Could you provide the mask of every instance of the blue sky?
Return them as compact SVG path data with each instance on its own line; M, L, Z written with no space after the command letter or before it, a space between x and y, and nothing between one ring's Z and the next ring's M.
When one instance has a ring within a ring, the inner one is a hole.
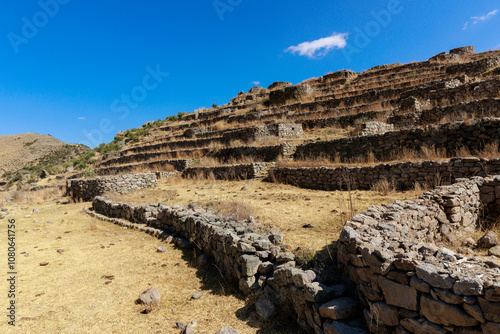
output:
M247 91L257 82L266 87L275 81L289 81L295 83L342 69L360 71L382 64L425 60L437 53L464 45L474 45L477 51L500 48L500 4L498 0L466 1L405 0L331 1L189 0L179 1L157 0L131 1L61 0L36 1L9 1L4 3L0 21L0 104L1 120L0 135L33 132L52 135L66 142L83 143L92 147L111 140L118 131L140 126L144 122L217 104L225 104L240 91Z

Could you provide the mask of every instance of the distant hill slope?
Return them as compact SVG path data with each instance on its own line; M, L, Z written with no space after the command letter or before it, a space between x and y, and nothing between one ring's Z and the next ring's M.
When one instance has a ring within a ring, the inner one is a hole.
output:
M70 156L60 158L67 161L73 157L73 152L77 153L85 151L89 149L82 145L69 145L49 135L43 135L32 133L27 133L23 134L0 136L0 175L6 172L11 172L36 165L49 157L65 155L60 153L70 150Z

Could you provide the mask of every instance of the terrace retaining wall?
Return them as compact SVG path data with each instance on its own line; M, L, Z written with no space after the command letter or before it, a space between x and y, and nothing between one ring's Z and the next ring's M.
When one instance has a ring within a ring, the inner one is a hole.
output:
M157 186L157 177L155 173L140 173L136 174L130 174L114 176L107 176L88 179L73 179L67 180L67 195L71 197L75 200L89 201L93 200L96 196L100 196L107 192L113 192L122 194L145 188L151 188Z
M412 189L416 183L431 185L451 184L458 178L500 174L500 159L481 159L473 157L465 158L458 157L447 161L432 161L380 164L375 166L355 167L271 167L270 172L271 179L277 182L290 184L303 188L332 191L354 189L369 190L373 184L381 180L386 180L393 183L400 190Z
M173 168L177 171L182 171L195 162L195 159L181 159L177 160L163 160L151 162L142 163L126 165L108 167L102 168L98 168L95 170L97 174L103 176L107 175L111 175L131 173L135 170L165 171L169 171Z
M473 153L482 149L486 144L500 140L500 119L492 119L486 118L478 120L446 124L438 126L430 126L423 128L410 129L390 132L384 134L350 138L346 138L330 141L321 141L296 146L295 160L325 156L333 160L337 158L348 159L366 156L371 153L379 160L389 159L398 153L401 149L417 150L424 145L433 146L437 148L443 148L449 153L466 146Z
M443 241L451 243L461 241L459 236L471 231L480 218L481 208L484 204L492 203L498 207L499 194L494 191L500 187L500 176L484 178L477 177L467 180L463 179L451 186L439 187L415 200L397 201L393 204L370 208L347 222L340 236L337 256L340 270L346 280L354 282L364 309L364 316L370 328L376 333L500 333L500 261L493 256L486 257L460 254L443 247Z
M236 180L253 179L260 176L261 173L267 168L269 164L264 162L255 163L232 165L226 166L204 167L190 167L184 170L181 177L188 178L202 176L206 178L214 176L213 177L218 180Z

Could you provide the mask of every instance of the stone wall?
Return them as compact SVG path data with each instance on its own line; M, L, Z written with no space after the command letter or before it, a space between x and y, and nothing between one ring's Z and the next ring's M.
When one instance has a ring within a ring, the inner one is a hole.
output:
M105 193L110 192L122 194L134 191L139 189L157 187L157 177L155 173L144 173L142 174L131 174L112 176L99 177L90 179L73 179L67 180L67 195L76 200L89 201L93 200L96 196L100 196Z
M267 137L290 138L299 138L303 136L302 124L288 123L273 123L271 124L247 127L226 131L222 134L223 139L225 143L237 140L240 140L244 142L257 141L261 140Z
M297 121L306 129L324 128L331 127L340 127L345 128L350 126L354 126L369 120L390 116L390 111L374 111L362 112L351 115L337 116L321 118L313 119L306 119ZM322 113L315 113L320 115L324 113Z
M383 134L387 132L394 131L394 125L381 122L374 121L370 121L362 124L362 128L361 135L363 136L374 135Z
M180 159L176 160L164 160L149 162L135 164L123 165L100 168L95 169L96 173L101 176L122 174L131 173L137 170L160 171L170 171L172 168L178 171L182 171L186 168L194 163L195 159Z
M185 207L176 205L169 207L164 204L153 204L142 206L123 203L115 203L98 196L93 202L93 210L92 215L127 227L137 228L184 248L196 247L203 252L204 256L217 266L227 281L237 286L255 305L257 313L267 321L277 314L284 315L290 314L304 331L314 333L338 333L334 330L357 331L352 333L365 333L361 328L354 329L341 321L347 321L357 314L358 301L346 296L351 292L345 284L341 284L339 275L331 271L319 275L311 270L302 270L295 267L294 255L287 251L287 246L282 245L284 235L279 229L259 230L259 224L251 217L241 221L229 220L214 213L212 209L192 205Z
M268 167L268 163L263 162L254 163L233 165L226 166L204 167L190 167L184 170L182 174L183 178L191 178L201 176L206 178L209 177L213 177L218 180L240 180L253 179L260 176L261 173Z
M177 172L164 172L158 171L153 173L156 175L157 179L166 179L181 175L181 173Z
M276 182L285 183L304 188L331 191L353 189L369 190L373 184L383 179L393 183L398 189L405 190L413 188L416 183L432 186L438 184L450 184L459 178L478 176L485 176L489 174L500 174L500 159L481 159L472 157L466 158L457 157L447 161L432 161L380 164L375 166L355 167L273 167L270 171L271 179Z
M497 258L460 254L442 246L460 243L462 238L472 231L481 217L482 200L486 198L494 202L500 198L494 191L500 184L500 177L484 178L477 177L467 180L463 179L451 186L439 187L415 200L397 201L393 204L370 208L346 223L340 237L337 255L340 270L347 281L354 282L364 309L365 319L374 333L500 333L500 263Z
M371 153L379 160L389 159L403 149L417 150L424 145L433 146L437 148L444 148L449 154L462 147L466 147L473 153L483 148L488 143L500 140L500 119L485 119L445 124L438 126L433 126L390 132L380 135L346 138L330 141L321 141L296 146L295 160L325 156L333 160L339 157L344 160L359 157L364 157Z
M243 158L249 158L257 161L270 162L275 161L282 155L288 153L288 146L284 144L279 145L271 146L244 146L227 148L223 148L218 150L214 153L209 155L214 158L215 158L224 163L231 161L235 161L239 160Z
M293 86L279 89L269 92L269 99L270 103L275 105L284 104L291 100L297 100L303 97L311 95L313 93L313 89L310 85L304 84Z
M121 165L138 163L151 160L160 158L164 161L171 161L175 168L179 170L183 168L182 166L185 159L175 159L179 157L194 156L198 155L202 156L211 152L211 148L199 148L201 149L171 151L138 153L129 155L117 156L111 158L107 158L104 160L97 163L95 167L102 168L116 166Z
M500 117L500 99L496 98L489 98L481 100L465 103L461 103L445 107L439 106L426 110L404 114L392 115L388 117L387 122L395 125L400 128L405 128L438 123L446 117L451 117L458 121L468 119L491 117Z

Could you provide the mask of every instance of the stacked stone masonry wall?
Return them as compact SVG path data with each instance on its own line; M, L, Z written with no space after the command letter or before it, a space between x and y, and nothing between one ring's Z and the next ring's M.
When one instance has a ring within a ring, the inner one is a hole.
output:
M288 252L286 246L282 246L284 234L276 228L259 232L257 224L252 218L238 222L224 219L209 208L203 208L193 205L186 207L176 205L169 207L162 203L139 206L123 203L115 203L98 196L93 202L93 215L106 220L131 228L137 228L175 244L182 248L197 247L220 269L227 281L235 285L256 304L256 308L260 315L270 320L274 315L291 313L303 330L312 333L328 333L338 326L347 326L338 321L334 322L331 315L321 310L321 307L333 302L350 302L351 310L347 317L352 316L353 307L357 307L357 302L347 296L350 292L345 284L341 284L340 279L335 273L329 273L323 277L310 270L302 270L295 267L294 255ZM358 333L365 333L360 328Z
M375 166L355 167L273 167L270 171L271 178L276 182L289 184L303 188L331 191L353 189L368 190L376 183L382 180L387 180L401 190L412 189L416 183L423 185L450 184L459 178L500 174L500 159L481 159L473 157L463 158L459 157L446 161L430 161L381 164Z
M380 160L389 159L403 149L415 150L425 145L444 149L449 153L466 146L472 152L481 150L486 144L500 140L500 119L485 119L445 124L438 126L428 126L424 128L409 129L384 133L386 134L341 139L330 141L322 141L300 145L296 147L295 159L317 158L325 155L333 161L337 157L344 159L366 156L372 152L375 158Z
M205 167L189 167L183 171L182 176L185 178L191 178L200 176L207 177L213 177L218 180L240 180L253 179L259 177L262 172L265 171L269 164L264 162L258 162L260 163L255 163L232 165L227 166Z
M90 179L73 179L67 180L67 194L75 200L92 201L96 196L100 196L108 192L120 193L121 194L128 193L140 189L156 187L157 185L157 177L155 173L140 173L136 174L131 174L99 177Z
M102 175L100 176L113 175L131 173L135 170L146 170L150 171L154 170L161 171L166 171L173 168L177 171L182 171L195 162L195 159L181 159L177 160L163 160L143 163L124 165L101 168L96 169L97 174Z
M346 223L340 237L337 257L340 269L346 280L354 282L364 309L364 316L371 329L377 333L500 333L500 263L497 258L460 254L442 246L448 244L455 244L474 229L481 218L481 207L485 204L482 199L488 199L493 203L500 199L500 192L494 194L500 185L500 177L463 179L451 186L439 187L415 200L397 201L393 204L370 208Z

